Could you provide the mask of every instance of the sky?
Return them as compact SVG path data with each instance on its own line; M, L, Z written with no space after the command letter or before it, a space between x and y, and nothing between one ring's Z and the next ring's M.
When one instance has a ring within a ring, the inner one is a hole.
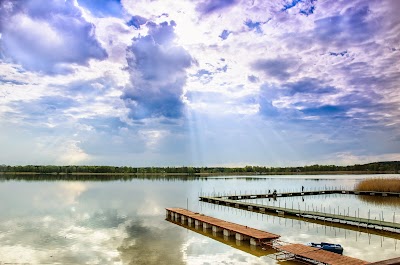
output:
M333 164L344 165L377 161L400 160L400 15L400 0L285 0L267 1L245 0L181 0L177 1L127 0L48 0L45 5L39 0L0 0L0 164L28 164L144 166L297 166L315 164Z

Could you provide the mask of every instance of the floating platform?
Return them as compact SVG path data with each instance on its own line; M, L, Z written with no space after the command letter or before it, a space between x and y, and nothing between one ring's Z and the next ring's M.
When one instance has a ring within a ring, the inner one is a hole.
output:
M272 241L273 239L277 239L281 236L275 234L252 228L238 224L233 223L229 222L219 219L201 214L192 212L188 210L180 208L166 208L166 212L167 218L170 217L176 220L181 220L181 223L193 223L197 226L202 226L207 229L209 228L216 232L222 232L226 236L234 236L238 241L245 240L249 240L251 245L260 245Z

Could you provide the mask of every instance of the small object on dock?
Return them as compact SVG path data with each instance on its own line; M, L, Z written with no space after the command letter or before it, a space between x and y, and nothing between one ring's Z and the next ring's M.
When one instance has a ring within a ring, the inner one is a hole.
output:
M340 244L326 243L327 242L315 243L311 242L306 244L307 246L311 246L312 247L321 249L335 253L343 255L343 248Z

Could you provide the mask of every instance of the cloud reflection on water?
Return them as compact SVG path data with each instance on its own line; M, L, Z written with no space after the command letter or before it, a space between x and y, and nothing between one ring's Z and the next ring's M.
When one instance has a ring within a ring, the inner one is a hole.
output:
M356 180L351 177L346 181L327 179L309 182L303 178L295 179L274 178L248 181L244 179L215 179L186 181L140 180L105 182L18 182L12 181L0 183L0 199L7 203L0 204L0 240L0 262L16 262L78 264L278 264L267 256L259 258L165 221L164 207L186 207L187 202L190 209L223 219L250 226L282 235L285 241L304 243L311 241L323 241L328 240L346 245L346 252L353 256L373 261L398 255L398 249L393 249L393 239L382 239L378 236L371 237L364 233L342 229L325 227L321 225L247 213L198 202L198 193L203 192L252 191L271 188L281 189L290 188L294 189L305 185L317 187L346 185L351 188ZM331 202L343 204L343 198L338 196ZM366 249L375 249L365 254ZM310 197L307 204L312 203Z

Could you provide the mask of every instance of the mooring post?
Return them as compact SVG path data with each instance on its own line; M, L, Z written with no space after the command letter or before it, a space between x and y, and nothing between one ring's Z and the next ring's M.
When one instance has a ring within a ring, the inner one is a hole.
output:
M368 215L368 221L367 228L369 223L370 217L370 210L369 208Z

